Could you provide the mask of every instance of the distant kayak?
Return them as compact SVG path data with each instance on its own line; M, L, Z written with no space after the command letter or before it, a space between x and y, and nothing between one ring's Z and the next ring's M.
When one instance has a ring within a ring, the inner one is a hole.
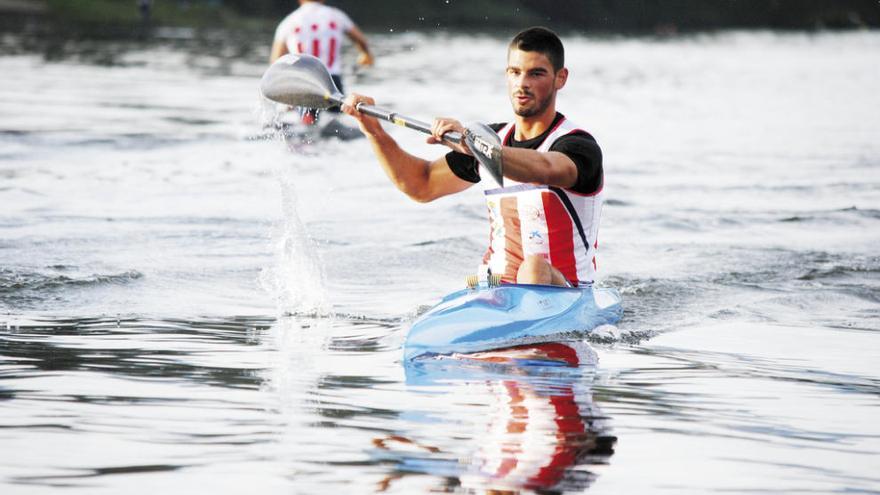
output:
M337 139L343 141L355 140L364 137L358 128L344 124L342 115L328 112L321 112L318 121L312 124L304 123L300 112L294 109L280 112L275 118L270 126L274 128L274 133L281 136L285 142L292 150L302 145L329 139Z
M482 283L477 286L452 293L443 298L441 302L422 315L413 324L404 343L404 356L406 361L433 355L465 354L522 345L585 337L599 326L614 324L620 320L623 310L619 293L610 288L570 288L538 285L504 284L494 288Z

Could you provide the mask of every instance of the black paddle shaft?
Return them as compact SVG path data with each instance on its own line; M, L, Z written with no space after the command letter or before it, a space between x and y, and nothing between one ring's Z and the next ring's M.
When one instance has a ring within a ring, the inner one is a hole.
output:
M359 112L408 128L419 131L426 134L432 134L431 126L426 123L410 117L385 109L363 103L358 103L356 108ZM459 144L462 140L461 133L455 132L444 133L443 139L455 144ZM344 97L340 96L331 96L329 99L340 105L344 102Z

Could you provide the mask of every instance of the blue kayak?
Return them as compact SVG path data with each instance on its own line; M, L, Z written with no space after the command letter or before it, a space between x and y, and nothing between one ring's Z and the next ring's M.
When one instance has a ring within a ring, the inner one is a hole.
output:
M476 352L522 345L583 337L598 326L619 322L623 312L620 296L616 290L607 288L571 288L539 285L505 284L491 287L482 282L474 288L464 289L447 295L435 306L419 317L412 325L404 345L404 357L406 361L426 356Z

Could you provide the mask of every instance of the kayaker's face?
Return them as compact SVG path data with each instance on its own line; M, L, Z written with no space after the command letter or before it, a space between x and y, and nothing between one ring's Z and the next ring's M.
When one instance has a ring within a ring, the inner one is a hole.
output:
M546 112L552 105L555 113L555 102L556 92L564 86L568 72L564 67L556 73L548 57L538 52L511 49L508 53L508 62L506 71L507 77L508 90L514 112L521 117L530 117L539 116Z

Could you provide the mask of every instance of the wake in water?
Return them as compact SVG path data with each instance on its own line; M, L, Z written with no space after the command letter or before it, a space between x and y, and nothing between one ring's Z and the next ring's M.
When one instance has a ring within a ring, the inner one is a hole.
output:
M117 273L94 273L75 266L63 265L54 265L42 268L21 269L24 267L10 268L0 268L0 299L12 308L21 309L40 308L49 300L66 291L94 288L105 286L129 284L143 278L143 273L133 270Z

